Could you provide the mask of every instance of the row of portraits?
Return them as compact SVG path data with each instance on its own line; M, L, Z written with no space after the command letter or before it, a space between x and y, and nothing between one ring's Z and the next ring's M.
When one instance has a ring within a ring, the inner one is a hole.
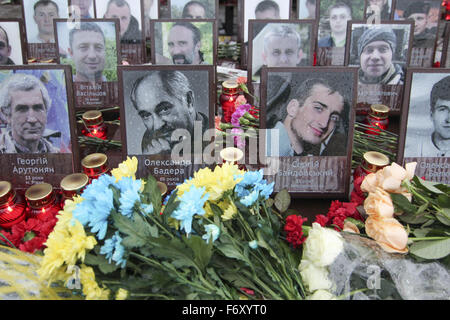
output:
M287 188L293 195L308 196L315 195L335 197L347 195L349 190L358 75L357 67L298 67L294 68L263 68L261 75L262 93L259 140L249 140L250 153L244 161L249 168L264 168L269 180L275 181L276 190ZM233 147L234 141L222 141L215 128L216 88L213 66L149 66L118 66L118 76L120 99L120 131L122 146L122 158L135 156L139 159L138 176L144 177L150 174L172 187L190 177L198 168L220 162L218 157L224 142ZM11 180L18 187L46 181L57 186L63 176L80 170L80 154L74 104L76 94L72 86L73 77L70 66L33 65L29 66L0 67L0 156L2 167L0 180ZM419 175L431 180L449 183L448 161L450 152L450 69L408 69L407 80L408 93L404 100L404 113L401 117L401 129L398 161L418 161Z

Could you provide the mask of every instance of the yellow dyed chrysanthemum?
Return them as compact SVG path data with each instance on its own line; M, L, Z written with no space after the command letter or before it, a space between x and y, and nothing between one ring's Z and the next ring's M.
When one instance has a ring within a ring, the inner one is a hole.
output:
M129 294L127 290L121 288L117 291L115 299L118 300L126 300L128 298L128 294Z
M134 181L136 179L135 175L137 171L138 165L138 161L136 157L131 158L127 157L127 160L118 165L118 168L111 170L111 174L116 178L116 182L120 180L124 177L132 177Z
M108 300L110 292L109 290L100 288L97 283L95 279L95 274L93 268L82 265L80 272L80 280L82 287L82 293L86 296L86 300Z
M231 201L225 201L224 203L228 204L224 211L224 214L220 217L225 221L232 220L237 213L237 208L233 202Z

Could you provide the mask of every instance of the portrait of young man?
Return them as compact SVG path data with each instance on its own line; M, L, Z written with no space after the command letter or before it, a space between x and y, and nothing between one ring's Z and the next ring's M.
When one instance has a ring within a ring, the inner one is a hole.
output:
M0 153L4 154L27 153L61 153L60 148L54 145L47 136L56 134L50 130L46 130L48 112L52 102L48 90L41 80L30 74L19 73L15 73L6 78L0 85L0 110L7 123L7 127L3 129L0 134Z
M178 21L176 22L157 22L154 27L159 30L155 33L162 35L160 39L155 39L157 41L155 53L156 64L172 64L195 65L207 65L212 64L213 59L214 45L213 32L214 26L213 22L198 22Z
M54 43L55 41L53 23L53 19L58 18L67 18L68 14L68 5L67 0L63 1L59 0L39 0L37 1L23 1L24 11L27 30L27 37L28 43Z
M297 24L289 23L267 22L260 32L255 37L252 33L253 38L251 52L252 50L252 71L253 81L259 81L260 73L262 65L269 67L294 67L302 65L310 65L309 57L309 53L311 49L311 32L312 26L308 24ZM254 25L258 26L262 22L254 21L249 21L252 25L251 29L253 34ZM306 50L302 50L305 46Z
M0 22L0 65L15 65L14 61L10 58L12 50L9 40L9 38L7 32L4 28Z
M153 70L136 78L131 84L130 97L131 105L128 109L132 108L142 122L144 130L143 134L137 131L138 126L127 127L128 154L132 153L131 141L136 145L136 140L140 141L140 145L135 147L135 154L150 155L170 155L175 146L186 139L194 140L194 128L196 124L203 132L209 128L209 122L208 107L205 108L205 102L204 98L207 91L199 92L199 85L204 85L206 79L199 73L196 77L195 72L189 72L174 70ZM172 135L176 129L186 129L185 134L179 139L173 140ZM143 138L139 140L138 136Z
M358 28L363 25L358 24L353 26L351 43L357 48L357 55L353 61L350 61L350 65L359 65L359 83L366 84L399 85L404 84L405 73L404 69L406 66L406 56L399 57L397 53L397 48L401 49L401 52L405 52L405 44L407 48L409 38L408 25L403 25L404 32L402 33L403 37L398 37L394 31L395 25L389 25L385 24L379 25L371 25L363 27L364 31L360 34L355 31L355 27ZM399 30L403 27L398 25Z
M328 8L326 15L328 17L328 21L330 29L330 32L326 36L319 38L318 43L318 47L344 47L346 42L347 21L352 20L352 10L351 6L346 3L342 2L337 2Z
M422 157L429 158L450 157L450 74L446 73L425 73L415 72L412 79L406 136L405 145L404 157Z
M298 6L297 4L298 12L298 18L301 19L316 19L316 0L298 0Z
M100 1L96 0L97 15L109 19L119 19L120 23L120 41L124 44L130 44L141 43L142 39L141 18L141 0L110 0L105 4L106 1Z
M74 18L83 19L91 19L96 17L94 15L93 0L70 0L70 5L72 9L71 13Z
M306 80L304 76L293 75L290 95L280 114L279 119L273 128L267 126L266 145L266 156L273 156L287 157L300 156L347 156L347 147L349 112L349 102L347 97L348 93L343 92L343 87L338 87L329 80L332 76L328 78L322 77L312 77ZM267 84L270 88L270 77Z

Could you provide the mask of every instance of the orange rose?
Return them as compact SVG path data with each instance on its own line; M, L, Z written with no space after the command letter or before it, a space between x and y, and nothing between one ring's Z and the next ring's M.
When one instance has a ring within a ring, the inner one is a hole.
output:
M376 241L386 252L393 253L407 253L408 251L407 245L408 239L408 235L404 227L394 218L385 218L374 216L370 216L365 223L365 228L367 235Z
M392 218L394 213L394 207L390 195L385 191L381 188L377 187L375 192L371 192L365 200L364 203L364 208L366 212L369 216Z
M377 185L377 176L375 173L371 173L365 177L361 185L361 190L364 192L375 192Z

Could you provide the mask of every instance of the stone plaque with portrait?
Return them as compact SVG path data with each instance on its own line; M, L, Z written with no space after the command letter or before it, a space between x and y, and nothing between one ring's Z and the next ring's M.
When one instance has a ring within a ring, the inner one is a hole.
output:
M405 116L402 118L400 130L399 153L398 163L417 162L416 175L430 181L440 182L450 184L450 69L440 68L409 68L407 74L407 81L408 85L405 90L404 109Z
M365 0L353 0L349 1L335 0L318 0L319 15L317 37L317 66L344 66L347 36L347 22L351 20L363 22L364 18Z
M374 104L382 104L389 107L391 114L399 114L402 108L406 69L409 65L410 53L410 49L412 38L412 22L406 21L394 21L390 22L381 22L378 24L369 24L353 22L348 23L348 37L346 55L346 65L356 67L358 67L358 96L356 109L358 113L365 113L370 110L370 106Z
M263 20L249 20L249 38L253 40L249 42L249 47L248 72L247 79L253 79L249 84L250 89L256 97L260 97L260 84L261 70L263 66L271 68L276 67L285 67L312 66L314 61L313 57L314 49L314 27L313 20L275 20L271 21Z
M65 19L54 19L56 34L56 43L58 47L58 63L70 65L72 70L74 91L75 108L106 108L118 105L119 101L119 92L117 72L117 67L120 62L119 43L119 27L116 19L82 19L76 22Z
M219 1L217 0L168 0L169 17L172 19L218 19Z
M125 61L129 64L142 64L146 63L146 48L145 33L144 14L144 3L140 0L96 0L95 5L97 17L99 19L118 19L119 24L120 48L121 60Z
M272 164L267 180L275 182L275 192L286 189L295 197L347 197L350 183L353 131L355 115L354 108L356 101L357 68L349 67L298 67L294 68L262 68L261 88L262 96L260 124L263 130L260 134L263 162ZM284 91L279 89L285 87Z
M120 100L122 128L123 156L136 156L139 161L137 177L146 177L150 174L160 181L165 183L171 189L191 176L196 171L206 165L213 164L215 160L214 143L215 132L214 125L214 114L216 91L213 66L161 66L150 65L146 66L119 66L119 83L122 88Z
M27 56L29 60L40 62L54 62L57 58L57 48L56 44L53 20L58 18L67 19L69 16L69 11L68 0L35 0L29 1L22 0L22 7L26 33L27 45Z
M2 104L0 108L0 155L2 166L0 173L0 180L10 181L14 188L25 189L32 185L45 182L51 184L55 187L59 187L60 182L65 176L79 171L79 152L75 126L75 115L72 103L72 85L70 67L66 66L46 65L33 65L29 66L0 66L0 100Z
M152 63L158 65L215 65L217 57L217 39L216 20L212 19L195 20L189 19L160 19L151 22L151 28L153 36L152 43Z
M389 21L393 19L394 13L394 0L366 0L365 16L368 24L377 24L382 21Z
M25 64L26 60L26 51L25 40L22 36L24 33L23 19L0 19L0 65L21 65Z
M438 26L442 0L396 0L395 5L395 9L394 20L408 20L413 22L414 26L413 40L411 48L411 56L410 67L432 67L434 62L435 50L438 34Z

